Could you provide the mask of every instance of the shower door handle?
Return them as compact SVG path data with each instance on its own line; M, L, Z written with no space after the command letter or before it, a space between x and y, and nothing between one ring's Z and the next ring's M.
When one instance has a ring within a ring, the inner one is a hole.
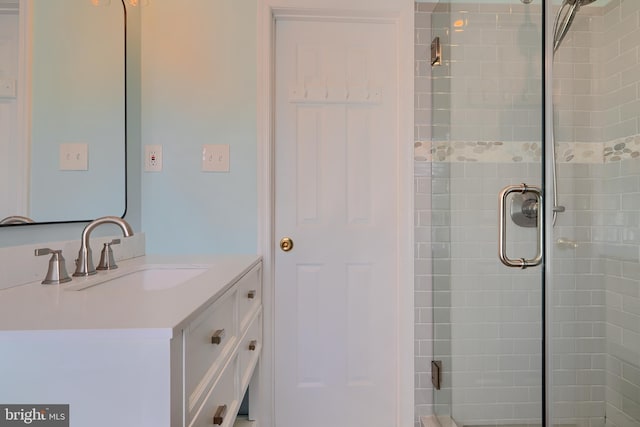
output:
M542 190L538 187L530 186L524 183L519 185L511 185L504 188L499 195L499 233L498 240L500 261L506 266L524 269L540 265L542 261L543 238L544 234L542 224L542 214L544 211ZM507 196L512 193L533 193L537 200L537 209L538 213L537 218L537 252L535 257L530 259L520 258L513 259L508 257L506 253L506 247L507 243L506 234L506 225L507 221L506 202Z

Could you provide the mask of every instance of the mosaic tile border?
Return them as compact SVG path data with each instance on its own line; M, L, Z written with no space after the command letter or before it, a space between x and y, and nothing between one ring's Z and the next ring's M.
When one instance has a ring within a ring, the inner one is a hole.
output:
M605 163L614 162L618 162L624 160L640 158L640 135L636 135L618 139L604 145L603 153L604 161Z
M414 145L414 158L416 162L448 162L452 163L461 162L503 163L524 163L539 162L542 154L542 145L538 142L528 142L474 141L416 141ZM600 164L640 158L640 135L636 135L617 139L606 143L561 142L557 144L556 156L559 163L586 164Z

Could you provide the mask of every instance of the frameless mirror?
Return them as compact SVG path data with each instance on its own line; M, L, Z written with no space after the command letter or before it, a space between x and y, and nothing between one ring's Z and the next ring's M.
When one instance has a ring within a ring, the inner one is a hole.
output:
M0 205L0 219L6 223L27 222L26 217L38 223L83 221L106 215L123 215L126 209L126 70L126 10L122 0L0 0L0 41L9 39L10 43L0 43L0 171ZM18 217L14 222L6 217Z

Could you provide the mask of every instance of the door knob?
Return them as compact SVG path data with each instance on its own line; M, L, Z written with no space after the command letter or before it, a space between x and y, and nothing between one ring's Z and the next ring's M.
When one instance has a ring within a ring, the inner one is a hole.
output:
M287 252L292 250L294 245L293 241L290 237L285 237L281 239L280 243L280 247L283 251Z

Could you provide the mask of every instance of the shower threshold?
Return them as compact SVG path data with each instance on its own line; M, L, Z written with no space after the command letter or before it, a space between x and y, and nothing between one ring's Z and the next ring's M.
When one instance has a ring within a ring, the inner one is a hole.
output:
M433 415L429 416L425 416L421 418L421 427L541 427L541 424L522 423L520 424L473 424L460 426L449 416L438 416ZM555 424L554 427L577 427L577 424Z
M433 415L429 416L425 416L421 418L421 427L459 427L453 419L449 416L440 416Z

